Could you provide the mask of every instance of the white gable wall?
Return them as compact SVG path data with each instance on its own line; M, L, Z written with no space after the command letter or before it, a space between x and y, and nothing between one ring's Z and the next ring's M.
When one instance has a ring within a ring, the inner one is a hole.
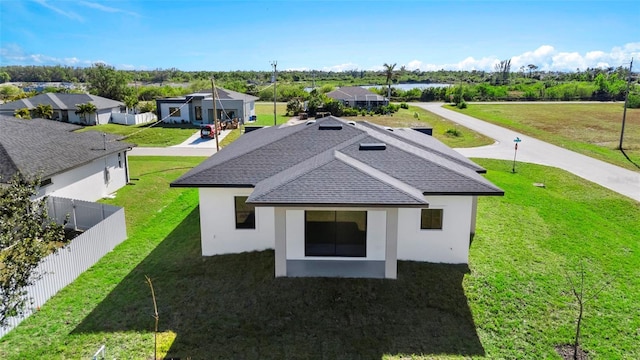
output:
M127 164L125 152L121 152L120 163L119 162L118 153L112 154L106 157L95 160L87 164L53 176L51 178L52 183L41 188L37 196L53 196L90 201L95 201L104 197L116 191L128 183L126 166ZM105 179L105 167L109 172L109 179Z
M199 188L199 195L202 254L204 256L273 249L275 245L275 220L273 208L256 208L256 229L235 229L235 196L249 196L253 190L252 188Z
M424 198L428 201L430 209L443 209L443 230L420 230L421 209L405 208L399 209L398 232L398 260L424 261L438 263L468 263L469 246L473 200L473 196L428 196Z

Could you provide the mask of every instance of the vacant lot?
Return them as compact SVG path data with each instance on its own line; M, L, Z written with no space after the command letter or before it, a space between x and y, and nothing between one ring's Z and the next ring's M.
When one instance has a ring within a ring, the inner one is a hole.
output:
M630 159L628 159L618 150L623 112L623 103L566 104L546 104L470 104L467 109L459 110L454 107L447 107L453 110L506 127L571 150L605 161L637 171L640 167L640 109L628 109L623 147Z
M131 169L136 185L125 187L111 203L126 205L130 238L46 304L43 308L0 341L0 358L17 359L54 358L89 358L100 345L107 344L107 358L150 359L153 353L153 306L144 275L149 275L154 281L160 316L159 348L163 356L198 359L225 358L260 359L371 358L554 358L554 345L571 342L577 312L565 274L574 277L581 262L587 270L585 287L588 294L604 285L600 294L586 305L582 345L594 358L640 358L640 314L637 310L637 300L640 296L640 243L640 204L556 169L521 163L518 174L512 174L509 162L483 160L478 162L489 170L487 177L506 191L506 196L479 199L478 232L472 245L470 267L404 262L399 263L399 280L273 278L273 255L271 251L204 258L200 256L197 191L168 188L166 184L200 159L131 157ZM546 188L533 187L533 182L545 182Z

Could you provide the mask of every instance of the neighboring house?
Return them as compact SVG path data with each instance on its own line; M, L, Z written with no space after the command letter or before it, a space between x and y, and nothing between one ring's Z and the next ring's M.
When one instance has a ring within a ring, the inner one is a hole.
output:
M411 129L387 129L365 122L348 122L334 116L294 126L265 128L246 134L172 183L172 187L199 187L199 200L202 255L207 256L270 249L275 249L275 276L330 276L397 278L397 259L443 263L467 263L471 238L475 231L477 196L501 196L505 193L480 175L485 170L432 137Z
M374 93L364 88L355 86L353 87L342 87L330 92L325 95L328 97L341 102L348 107L370 110L382 106L388 105L389 101L384 97Z
M16 172L28 177L41 177L41 185L37 196L55 196L90 201L94 201L113 193L128 183L129 179L127 151L134 145L118 141L113 138L94 131L79 133L71 132L81 127L75 125L67 124L41 119L26 120L0 115L0 184L9 182Z
M213 104L211 92L202 91L180 97L157 99L157 117L165 122L170 123L177 123L210 124L214 123L213 112ZM255 102L258 98L253 96L229 90L218 88L216 98L216 108L218 120L223 121L237 119L241 122L247 123L251 116L255 115Z
M0 105L0 114L4 115L13 116L15 110L25 108L31 110L35 109L38 105L50 105L53 110L52 120L87 125L93 125L106 124L110 122L112 113L123 113L124 103L98 96L87 94L45 93L30 98L21 99ZM86 121L82 118L80 114L76 114L78 104L94 103L98 111L94 114L86 115Z

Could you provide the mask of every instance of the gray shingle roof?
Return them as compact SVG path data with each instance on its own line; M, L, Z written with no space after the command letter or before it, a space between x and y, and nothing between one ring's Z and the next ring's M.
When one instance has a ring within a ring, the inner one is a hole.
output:
M485 170L431 137L413 130L391 132L379 126L363 122L354 126L339 118L330 117L318 120L315 124L265 128L246 134L171 184L175 187L255 187L247 202L264 205L313 205L331 204L379 206L426 206L425 195L503 195L503 191L477 173ZM384 143L387 147L383 150L360 150L360 143ZM328 124L342 124L341 130L322 130Z
M217 98L220 100L243 100L249 102L258 100L259 98L254 96L230 90L221 88L217 88ZM212 96L210 88L207 90L201 90L195 93L192 93L185 96L160 99L161 100L181 100L183 101L190 97L193 97L211 100Z
M94 104L98 110L105 109L109 109L124 106L124 103L95 95L85 94L48 93L43 93L30 98L22 99L10 102L0 105L0 111L9 112L13 113L13 110L25 108L32 109L40 104L45 105L51 105L54 110L65 110L74 111L77 109L76 105L90 102Z
M0 170L1 182L6 182L17 172L27 176L41 176L45 178L83 165L101 157L128 149L135 145L118 141L112 136L106 136L106 151L104 147L105 143L102 133L93 131L81 133L70 132L81 127L55 121L40 119L24 120L8 116L0 115Z

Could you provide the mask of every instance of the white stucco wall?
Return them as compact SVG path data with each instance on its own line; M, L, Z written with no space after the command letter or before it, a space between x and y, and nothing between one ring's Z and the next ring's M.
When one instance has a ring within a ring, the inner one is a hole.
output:
M424 261L439 263L468 263L472 208L472 196L439 196L426 198L432 208L443 209L443 230L420 230L421 209L398 209L398 220L397 259L402 260ZM275 248L275 217L273 208L256 208L256 229L235 229L235 215L234 196L248 196L254 189L200 188L200 207L202 242L202 254L206 256L260 250ZM304 210L327 210L327 208L286 208L285 212L286 260L318 259L329 260L386 260L387 209L369 208L352 208L340 210L367 210L367 257L354 258L334 257L305 257L304 224Z
M274 249L275 243L274 239L275 235L274 208L256 208L256 229L235 229L235 196L248 196L254 190L250 188L199 188L202 255L207 256L270 249Z
M435 196L426 198L431 209L443 209L443 230L420 230L421 209L399 209L398 236L398 260L404 260L425 261L439 263L468 263L469 248L472 208L472 196Z
M344 210L367 211L366 253L366 257L358 257L352 258L323 256L317 257L305 256L305 210L330 210L326 208L309 208L307 209L290 209L286 211L286 258L289 260L301 260L301 259L314 260L385 260L386 232L386 211L373 209L359 208L341 208L338 210Z
M126 170L127 162L125 160L126 153L121 151L121 161L122 167L119 167L118 157L117 153L95 160L92 162L66 172L55 175L51 177L52 183L41 188L37 196L43 196L47 195L61 197L91 201L95 201L115 192L127 183ZM105 180L105 168L109 169L109 181Z
M183 122L183 120L187 122L191 122L189 115L189 106L187 105L183 106L180 110L180 116L167 116L170 114L169 109L174 107L179 109L184 103L160 103L161 110L160 108L162 117L166 123L179 123ZM202 113L205 114L207 113Z

